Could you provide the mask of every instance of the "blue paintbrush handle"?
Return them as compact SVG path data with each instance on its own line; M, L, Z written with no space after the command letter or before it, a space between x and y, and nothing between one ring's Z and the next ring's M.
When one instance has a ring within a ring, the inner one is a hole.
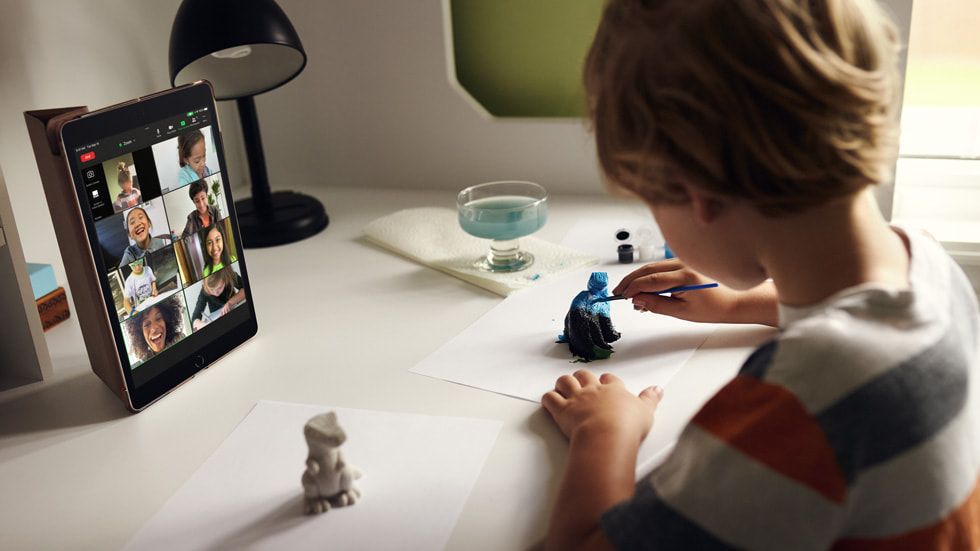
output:
M680 286L661 291L656 292L655 294L673 293L697 290L704 289L714 288L718 287L718 283L711 282L703 284Z
M662 294L684 292L718 287L718 283L711 282L703 284L679 286L652 293L653 294ZM593 302L606 302L625 299L626 297L619 295L614 295L594 300Z

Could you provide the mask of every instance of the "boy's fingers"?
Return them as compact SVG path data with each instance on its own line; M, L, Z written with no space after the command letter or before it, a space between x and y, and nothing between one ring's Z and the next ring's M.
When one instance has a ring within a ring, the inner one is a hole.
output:
M597 377L590 371L584 369L580 369L574 373L574 377L578 382L582 386L595 385L598 381Z
M618 377L610 373L604 373L600 376L599 381L603 384L623 384L622 380Z
M651 402L654 406L658 405L662 398L664 392L662 387L656 386L652 386L645 389L638 394L640 398Z
M655 273L676 270L682 267L679 261L672 259L648 264L632 272L623 278L613 291L613 294L622 294L622 291L626 289L631 282L640 277Z
M581 385L578 379L571 375L562 375L555 383L555 390L564 397L567 397L577 392L581 389Z
M642 309L652 312L670 316L677 317L682 314L687 305L686 301L679 298L667 297L655 294L647 293L633 296L633 302L634 306L638 306Z
M622 295L629 298L642 293L649 293L662 292L668 289L684 285L688 285L697 283L701 281L698 275L688 270L672 270L672 271L652 273L641 276L635 279L623 290Z
M616 287L614 288L613 293L618 294L628 286L635 279L649 274L664 271L671 268L663 267L664 262L657 262L645 265L633 271L624 277Z
M557 391L549 391L542 396L541 403L544 408L553 416L563 408L566 400Z

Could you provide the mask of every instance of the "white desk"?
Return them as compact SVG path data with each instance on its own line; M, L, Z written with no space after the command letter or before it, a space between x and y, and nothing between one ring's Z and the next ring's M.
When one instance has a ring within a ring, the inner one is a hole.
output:
M535 404L409 373L408 369L499 302L497 296L374 247L362 239L362 228L371 220L401 208L420 206L453 206L453 192L328 188L312 192L324 201L332 222L324 233L294 245L246 252L260 331L255 338L144 412L130 416L89 369L75 317L47 333L55 373L52 380L0 393L0 549L113 549L123 546L225 439L258 399L265 399L391 411L497 419L505 425L449 540L450 549L515 549L532 547L543 535L567 445L547 415ZM668 444L702 403L733 374L752 349L772 333L760 327L730 327L717 331L669 384L650 438ZM640 212L642 208L605 198L552 196L549 223L538 235L556 243L580 216L610 217L625 208ZM530 464L551 465L550 477L533 476L525 466Z

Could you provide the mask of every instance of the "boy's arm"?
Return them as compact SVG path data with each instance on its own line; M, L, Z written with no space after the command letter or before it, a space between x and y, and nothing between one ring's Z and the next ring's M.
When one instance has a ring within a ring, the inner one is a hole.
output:
M691 321L725 323L754 323L774 326L778 325L778 297L772 281L767 281L752 289L739 291L722 286L716 288L689 292L675 293L668 297L654 293L678 286L699 284L710 282L707 278L688 268L680 260L672 259L646 265L627 275L616 287L613 292L631 299L636 308Z
M772 280L767 281L750 290L738 292L736 309L741 319L733 323L755 323L775 327L779 324L778 301L778 295Z
M607 549L612 547L599 526L602 514L616 504L633 496L635 463L639 447L652 425L653 413L662 395L662 390L652 387L646 389L637 396L631 394L617 377L605 373L600 379L585 369L559 378L553 390L543 396L542 403L570 441L568 463L560 484L545 543L546 549Z
M599 524L602 514L618 503L630 498L634 490L634 474L639 442L634 438L602 430L583 431L571 439L567 466L561 481L545 544L545 549L612 549L612 545L606 537Z

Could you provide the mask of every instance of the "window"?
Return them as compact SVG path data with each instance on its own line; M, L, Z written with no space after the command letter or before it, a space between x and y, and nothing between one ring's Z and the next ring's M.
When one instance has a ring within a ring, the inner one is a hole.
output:
M902 155L911 157L967 158L980 159L980 40L976 40L976 34L980 28L980 7L975 0L918 0L913 3L909 43L903 117Z
M893 207L893 220L926 229L944 244L971 277L975 288L980 288L980 41L976 37L980 24L980 7L975 0L915 0L912 9L902 122L901 142Z

